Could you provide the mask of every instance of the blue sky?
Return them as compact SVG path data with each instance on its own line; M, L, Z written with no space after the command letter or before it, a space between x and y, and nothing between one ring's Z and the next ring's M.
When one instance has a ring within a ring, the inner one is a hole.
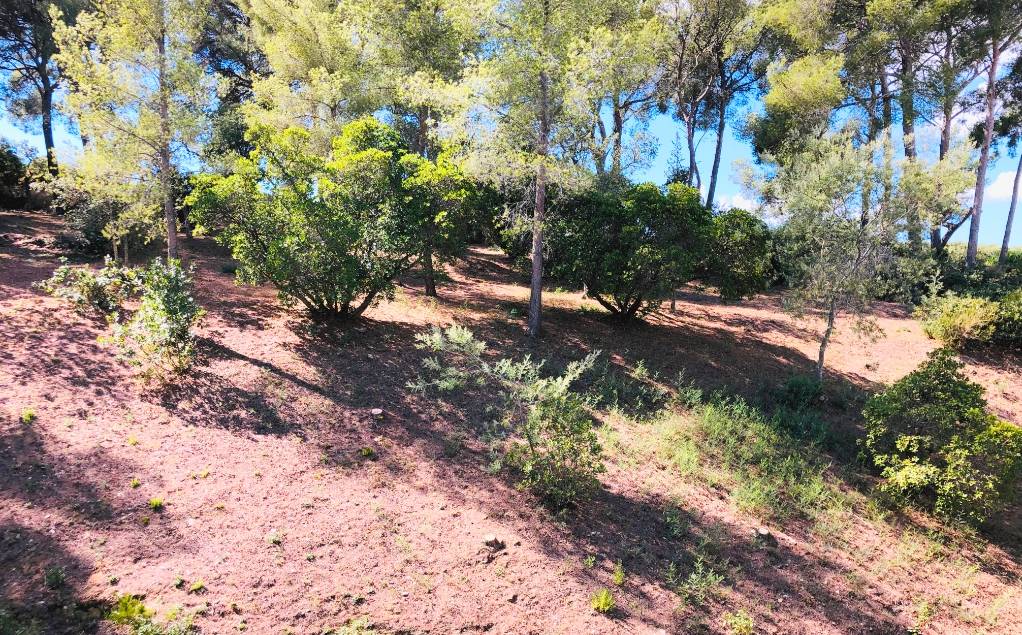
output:
M1001 245L1017 159L1004 155L991 165L988 174L980 236L982 245ZM733 127L729 125L722 152L721 171L716 199L721 206L753 207L752 195L741 186L735 164L739 161L752 162L752 153L749 144L735 138ZM680 127L670 116L660 115L652 121L648 132L658 140L659 150L648 168L633 175L636 179L662 183L667 172L669 161ZM0 136L15 144L34 148L41 156L43 148L42 136L33 129L27 131L13 124L4 111L0 113ZM702 134L697 157L705 185L712 165L715 135L711 133ZM59 157L73 156L80 147L80 139L58 124L55 133ZM921 148L936 147L937 139L936 132L923 129L916 135ZM1022 222L1017 214L1011 244L1015 247L1022 246ZM953 242L966 242L968 235L968 224L956 233Z

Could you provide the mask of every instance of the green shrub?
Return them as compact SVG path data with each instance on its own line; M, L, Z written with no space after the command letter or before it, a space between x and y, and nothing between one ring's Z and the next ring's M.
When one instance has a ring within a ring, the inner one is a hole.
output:
M184 270L178 261L172 260L167 263L157 260L138 272L138 287L141 292L140 306L126 323L115 323L113 339L120 347L126 358L150 372L165 370L180 373L189 367L194 355L194 337L192 330L203 315L203 311L198 305L191 294L191 271Z
M617 606L612 592L606 588L601 588L591 597L590 602L593 609L597 612L603 614L610 613Z
M1001 298L995 325L995 331L994 336L997 341L1016 348L1022 348L1022 288L1012 292Z
M705 264L705 279L716 286L721 297L726 300L736 300L762 292L771 274L771 235L765 223L745 210L732 209L715 216L712 221L710 243Z
M963 365L945 348L932 353L920 367L869 400L864 410L866 422L866 450L883 477L882 490L899 500L916 501L944 516L976 523L981 522L1007 502L1016 485L1022 465L1022 430L1000 421L986 413L982 387L968 380L961 371Z
M282 301L288 305L301 304L316 318L349 318L359 316L382 297L393 295L395 277L411 268L428 248L436 253L455 252L458 223L452 223L466 195L466 183L449 163L434 163L409 156L396 131L368 116L347 124L333 141L331 156L319 156L309 132L295 127L280 131L260 126L248 132L256 147L251 157L238 159L230 175L200 175L187 202L192 208L192 217L202 229L212 231L219 241L230 247L239 264L238 279L252 283L268 281L277 288Z
M625 318L641 316L655 309L672 287L690 279L704 257L709 238L712 218L695 189L678 184L671 184L665 193L652 184L647 183L625 188L594 189L563 201L549 223L549 247L559 255L551 267L551 274L572 284L585 285L587 294L613 314Z
M988 342L995 331L995 321L998 315L998 304L993 301L976 297L961 296L950 293L944 296L930 296L916 309L916 314L922 321L925 333L942 344L954 348L959 348L969 341Z
M794 375L784 382L775 397L775 402L794 410L810 409L818 406L823 393L823 385L816 377L809 375Z
M76 267L64 264L55 269L50 278L37 285L47 293L70 302L78 312L85 312L91 310L104 315L118 311L123 301L135 290L135 271L124 267L117 262L107 257L102 268L97 271L85 266Z
M418 391L433 389L447 391L470 386L479 388L497 399L501 422L511 437L504 461L519 474L519 485L532 491L553 508L564 509L586 500L598 486L597 475L604 471L602 453L589 412L590 399L572 387L594 364L597 352L570 364L561 375L545 376L541 373L543 362L535 363L528 357L519 361L503 358L492 364L484 360L485 344L476 339L468 329L454 325L445 330L437 329L417 335L418 347L435 354L423 361L425 375L408 387Z

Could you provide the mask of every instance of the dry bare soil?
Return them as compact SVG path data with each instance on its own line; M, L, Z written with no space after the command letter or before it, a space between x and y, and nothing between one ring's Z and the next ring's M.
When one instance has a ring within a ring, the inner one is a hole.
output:
M945 530L922 515L886 513L869 498L870 479L853 459L833 458L829 474L851 501L841 510L814 519L765 520L734 504L735 479L682 474L664 458L652 425L610 416L602 424L608 464L597 499L577 512L554 517L502 473L493 473L475 412L408 389L423 360L413 336L431 325L464 324L503 355L531 354L556 366L598 348L623 369L643 363L667 379L681 372L696 385L754 398L810 367L820 323L785 318L774 295L728 306L694 288L682 296L676 313L661 310L644 325L617 326L577 293L548 292L543 337L530 343L522 331L528 288L497 251L477 249L452 270L437 302L423 297L413 278L357 325L321 329L279 305L271 288L238 287L224 270L230 258L208 240L184 241L185 260L197 266L197 297L208 313L199 331L199 359L190 372L166 385L145 384L99 340L107 327L32 288L57 265L59 220L43 214L0 212L0 610L47 633L115 632L99 618L116 593L140 594L159 617L191 614L202 633L320 633L365 616L379 633L730 633L746 614L763 633L1022 633L1021 535L1017 507L979 534ZM911 371L934 345L902 306L882 305L876 312L886 337L863 341L845 325L829 353L830 382L854 407L828 412L829 421L855 434L862 395ZM1018 360L984 351L967 355L968 373L985 386L994 412L1022 424L1022 384ZM677 579L688 580L702 557L723 577L709 583L703 603L677 594ZM590 596L602 586L613 590L618 609L604 616L591 609ZM764 545L753 536L765 524L778 542ZM506 543L498 552L483 544L489 533ZM48 570L65 573L64 584L46 584ZM31 424L19 420L27 408L37 413ZM164 499L162 512L150 509L150 498ZM618 562L625 575L620 586L613 579Z

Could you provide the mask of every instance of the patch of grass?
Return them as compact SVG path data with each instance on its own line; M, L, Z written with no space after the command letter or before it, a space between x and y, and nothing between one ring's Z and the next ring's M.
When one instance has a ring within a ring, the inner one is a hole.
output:
M148 504L149 508L155 512L162 512L165 508L165 502L163 498L159 497L150 498Z
M186 582L184 578L180 576L176 576L173 583L174 588L178 588L179 589L183 588Z
M284 538L284 534L276 530L269 532L266 538L267 542L271 545L276 546L282 545Z
M193 582L189 587L188 592L192 594L200 594L206 592L206 586L203 580L200 579Z
M52 590L56 590L62 588L66 582L66 571L61 567L57 566L48 568L44 573L44 583L46 587Z
M117 599L106 618L116 625L128 627L130 635L188 635L196 633L190 619L177 620L164 624L153 621L154 611L146 607L140 597L129 595L121 595Z
M618 561L615 566L612 576L612 581L614 585L619 587L623 585L626 579L626 574L622 562Z
M141 482L137 477L133 477L130 482L130 486L132 489L136 489L141 486Z
M27 407L22 410L20 416L20 422L27 425L31 424L37 420L37 415L35 409L31 407Z
M375 459L377 455L376 451L372 447L366 446L359 449L359 455L363 458L371 460Z
M590 569L594 569L596 562L596 556L593 554L589 554L582 559L582 564L585 568Z
M0 608L0 635L42 635L44 632L40 623L34 619L23 619L18 617L14 612L4 608Z
M696 560L693 570L675 587L675 591L689 604L695 606L701 606L715 594L724 580L724 576L718 572L701 557Z
M607 614L614 610L616 603L612 592L606 588L601 588L591 596L590 601L591 607L598 613Z
M148 621L156 612L147 608L144 604L141 598L129 594L119 595L107 616L107 619L117 625L126 625L130 626L142 621Z
M128 445L133 447L138 445L139 443L138 439L137 438L133 436L129 436L126 441Z
M750 615L743 609L736 612L728 612L723 615L724 624L732 635L753 635L755 626L754 622Z

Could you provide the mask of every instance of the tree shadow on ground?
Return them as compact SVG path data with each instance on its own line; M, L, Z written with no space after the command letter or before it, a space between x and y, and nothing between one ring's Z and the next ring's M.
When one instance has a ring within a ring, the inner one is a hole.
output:
M137 467L114 459L100 448L83 455L55 457L47 448L49 441L38 433L34 424L4 422L0 428L0 592L0 633L57 633L78 634L95 632L110 607L108 602L85 596L86 582L98 565L80 554L89 552L81 542L91 532L131 532L138 558L155 557L173 546L181 547L181 537L169 526L153 526L143 533L137 521L149 509L141 497L120 497L112 492L108 482L111 474L141 474ZM158 484L160 480L157 474L147 474L147 482ZM75 544L83 548L71 553L66 544Z

